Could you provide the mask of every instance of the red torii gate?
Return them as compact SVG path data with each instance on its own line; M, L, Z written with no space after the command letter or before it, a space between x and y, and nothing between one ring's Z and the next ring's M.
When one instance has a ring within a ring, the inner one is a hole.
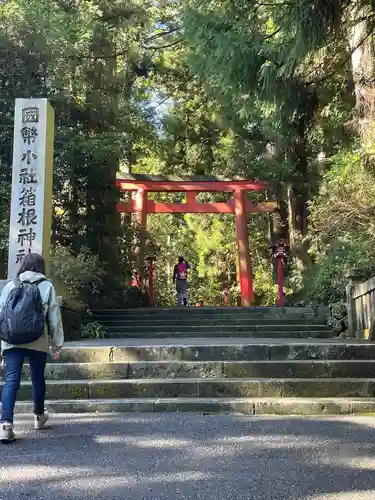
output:
M262 191L266 189L266 184L243 179L220 179L215 176L205 176L171 177L159 175L134 174L124 178L117 178L116 185L122 191L136 192L135 199L117 205L117 211L123 213L135 213L137 221L140 227L140 241L138 251L138 271L141 278L143 278L144 258L144 240L147 221L147 214L160 213L231 213L235 215L238 259L238 269L242 301L242 305L247 306L251 305L254 299L251 262L249 248L247 218L247 213L265 213L274 212L277 208L277 202L265 202L254 204L245 196L248 191ZM169 203L157 202L148 199L148 192L186 192L186 203ZM202 192L233 192L233 199L226 202L218 202L200 203L196 201L196 196Z

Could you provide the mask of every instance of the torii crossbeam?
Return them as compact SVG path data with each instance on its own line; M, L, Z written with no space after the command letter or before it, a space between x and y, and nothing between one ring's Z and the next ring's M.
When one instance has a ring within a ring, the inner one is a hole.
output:
M116 182L118 188L122 191L136 192L135 198L125 203L117 204L117 211L124 213L135 213L140 229L140 241L138 251L138 268L139 276L143 279L144 257L144 239L148 213L231 213L235 215L236 226L238 261L238 271L241 291L242 305L247 306L251 305L254 299L251 262L249 248L247 220L247 213L269 213L277 210L277 202L264 202L255 204L246 198L246 192L251 191L262 191L266 190L266 184L238 178L230 179L221 179L215 176L207 176L199 177L195 176L175 177L156 175L135 174L124 178L118 178ZM148 199L148 192L186 192L186 203L167 203L157 202ZM196 201L196 196L202 192L229 192L234 194L233 198L226 202L218 202L200 203Z

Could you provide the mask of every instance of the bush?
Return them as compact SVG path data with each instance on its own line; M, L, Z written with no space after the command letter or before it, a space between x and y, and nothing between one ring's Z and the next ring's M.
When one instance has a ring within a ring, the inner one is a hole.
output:
M262 264L258 265L255 273L254 282L254 295L255 301L254 305L268 306L272 306L276 304L277 300L277 286L275 283L272 265L266 261Z
M63 283L67 291L68 299L74 303L75 307L80 308L86 308L90 303L92 298L100 294L100 290L103 283L103 279L105 272L97 256L92 254L87 248L83 247L78 254L74 254L67 248L59 245L53 249L52 258L52 275Z
M304 304L327 305L345 300L345 288L348 281L345 275L348 270L353 269L360 271L365 279L375 275L375 255L374 251L375 243L375 175L373 166L367 163L365 151L359 148L345 151L330 158L328 168L323 177L319 193L310 204L310 225L312 246L309 251L314 263L302 278L298 285L300 292L295 295L294 300L300 299Z
M375 274L375 263L374 244L371 238L365 234L358 234L342 238L338 238L331 247L328 246L319 256L317 261L304 277L303 282L303 298L306 304L323 305L328 305L336 302L345 301L345 290L348 280L345 276L348 270L353 269L360 270L365 280Z
M80 338L85 339L101 339L105 338L105 330L103 326L103 325L96 321L88 323L87 323L81 327L80 336Z

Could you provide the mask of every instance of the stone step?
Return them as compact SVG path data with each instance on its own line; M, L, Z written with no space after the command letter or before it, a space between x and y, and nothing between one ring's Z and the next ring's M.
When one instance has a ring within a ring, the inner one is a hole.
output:
M52 414L52 422L54 413L104 413L151 412L192 412L200 414L219 414L270 415L323 415L352 414L366 414L375 412L375 398L165 398L161 399L153 398L142 398L140 399L103 399L46 401L46 407ZM16 414L33 413L33 403L19 400L16 404Z
M232 338L234 339L203 339L184 339L180 344L178 341L169 339L155 343L153 339L145 339L143 346L138 340L134 346L131 339L118 341L111 340L99 341L96 346L94 341L86 343L70 343L62 352L61 361L81 363L94 362L114 362L118 363L140 361L252 361L283 360L371 360L375 359L375 343L359 342L346 343L342 341L318 340L309 342L305 340L297 341L293 339L279 340L256 339L252 342L245 339Z
M47 381L47 399L87 399L146 398L199 397L211 398L216 397L366 397L375 397L375 378L369 378L293 378L285 378L281 379L269 378L250 379L246 378L230 379L191 379L177 378L175 379L148 379L94 380L86 381L80 380L58 381ZM31 400L31 382L22 382L19 392L19 400Z
M325 325L330 315L299 315L295 314L291 315L285 315L267 314L255 315L233 314L234 315L221 314L217 315L209 314L200 315L196 314L186 314L178 315L158 314L150 315L146 314L142 315L130 315L116 314L110 315L94 314L96 315L85 316L85 320L90 321L94 320L99 322L114 321L118 321L138 323L147 323L155 321L171 322L176 323L189 323L193 321L198 322L225 322L230 323L232 322L243 321L255 323L262 322L276 322L291 323L296 322L312 324L320 323Z
M236 316L240 315L249 316L266 316L277 315L275 316L296 315L325 316L329 314L329 307L293 307L281 308L277 306L271 307L183 307L177 307L165 308L153 307L133 309L97 309L91 312L96 316L112 315L137 316L143 317L147 315L184 316L189 315L193 316L196 315L200 316L209 315L218 315L222 314Z
M329 332L331 331L327 325L316 325L312 326L307 324L299 325L281 325L277 324L271 325L207 325L204 322L199 325L176 324L152 325L137 325L133 327L126 325L106 325L105 329L108 333L115 332L144 332L167 333L174 334L176 331L180 333L198 333L207 334L211 333L241 332L248 334L253 333L261 337L264 332L279 332L283 333L292 332L302 332L317 331Z
M122 363L51 363L46 366L46 379L51 380L95 380L169 378L253 378L322 378L326 377L337 378L369 378L375 373L375 360L327 361L308 361L304 360L298 361L293 360L285 361L276 360L276 361L222 361L213 362L205 361L201 362L181 361L176 362L164 361L157 361ZM25 380L31 380L29 365L25 365L23 375Z
M224 338L237 337L250 338L257 337L270 338L319 339L325 339L334 338L334 334L329 330L311 331L262 331L256 332L240 331L233 329L230 331L226 330L218 331L214 329L210 329L207 331L198 330L194 331L175 331L155 332L148 329L142 332L134 331L121 331L105 332L104 337L108 339L135 339L150 338L161 339L173 337L174 338L210 338L214 336L218 338Z
M146 327L152 326L157 327L163 326L168 326L176 328L176 325L197 327L198 326L224 326L229 327L233 326L256 327L260 328L267 325L276 326L282 326L304 325L302 326L316 325L327 328L327 321L314 322L304 318L292 318L290 319L280 318L275 319L271 318L259 318L261 319L235 317L231 318L219 318L213 317L193 318L187 317L176 320L172 318L160 319L151 315L149 316L134 318L125 318L121 316L107 316L99 317L91 316L86 318L86 322L99 321L103 326L108 327L113 326L135 328L139 326Z
M261 320L268 321L299 321L302 323L320 323L325 324L329 317L328 313L320 314L298 313L286 314L275 311L272 313L267 312L253 313L250 314L238 311L233 313L221 312L217 313L209 312L204 313L194 312L181 312L177 313L173 312L168 313L164 312L160 312L148 313L142 310L142 313L135 314L134 312L126 314L122 312L104 313L96 313L85 318L89 321L93 319L100 322L108 320L114 320L138 322L147 322L155 320L162 321L172 321L175 323L195 321L224 321L228 322L240 320L244 320L256 322Z

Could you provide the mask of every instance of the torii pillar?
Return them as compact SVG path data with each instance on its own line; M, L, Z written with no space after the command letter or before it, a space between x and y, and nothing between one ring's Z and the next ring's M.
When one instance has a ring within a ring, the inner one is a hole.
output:
M138 276L138 283L141 288L143 287L144 278L145 256L145 244L147 224L147 208L148 194L145 189L140 189L136 192L135 199L135 219L137 224L137 228L139 233L138 240L138 244L135 250L137 266Z
M254 298L252 274L252 268L250 256L248 237L247 212L246 209L246 191L238 189L234 191L234 200L237 244L238 264L238 270L241 293L242 301L242 306L250 306L253 302Z

